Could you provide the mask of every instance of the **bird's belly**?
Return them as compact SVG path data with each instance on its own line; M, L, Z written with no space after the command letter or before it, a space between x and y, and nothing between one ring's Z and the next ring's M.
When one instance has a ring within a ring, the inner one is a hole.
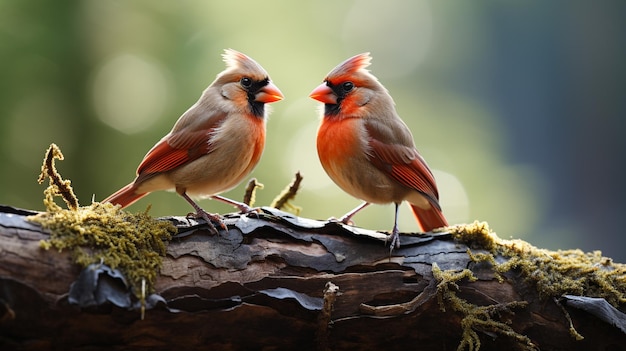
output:
M259 156L258 151L253 142L249 143L243 143L231 147L229 144L220 145L218 149L193 161L178 168L170 173L170 177L178 189L184 189L187 194L197 197L204 197L218 194L230 190L236 186L248 175L249 175L258 162Z
M218 163L210 159L210 155L206 155L188 164L173 172L171 175L177 188L183 188L188 195L198 197L214 195L231 189L237 185L247 174L246 170L248 166L247 160L241 162L231 161L231 163L226 165Z
M383 204L402 201L402 196L397 194L397 185L393 184L393 181L377 169L370 165L365 165L365 162L369 162L364 156L362 160L356 159L347 162L348 168L336 168L331 165L328 169L334 169L331 171L327 171L332 180L343 190L347 193L357 198L367 202L378 204Z
M239 162L231 159L231 163L226 165L214 162L214 160L210 160L208 155L202 157L186 166L186 168L191 170L191 176L186 176L176 181L176 183L185 188L188 194L194 196L208 196L217 194L231 189L241 182L242 180L249 172L247 172L249 160L242 160Z
M342 190L355 197L368 202L380 204L402 201L402 195L398 193L398 187L388 176L371 164L366 153L368 147L366 143L367 137L366 130L354 119L346 119L342 120L323 123L318 132L317 142L318 154L321 164L329 176Z

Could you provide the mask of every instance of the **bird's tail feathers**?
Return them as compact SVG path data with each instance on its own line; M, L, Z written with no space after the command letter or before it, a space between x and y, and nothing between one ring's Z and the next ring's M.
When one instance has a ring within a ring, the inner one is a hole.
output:
M448 226L447 220L445 218L441 210L438 209L433 206L429 209L423 209L410 203L410 206L413 213L416 218L419 225L423 232L428 232L434 229Z
M111 195L102 201L103 203L108 202L116 205L118 204L122 206L122 208L126 207L132 204L147 194L148 193L136 193L134 183L130 183L116 192Z

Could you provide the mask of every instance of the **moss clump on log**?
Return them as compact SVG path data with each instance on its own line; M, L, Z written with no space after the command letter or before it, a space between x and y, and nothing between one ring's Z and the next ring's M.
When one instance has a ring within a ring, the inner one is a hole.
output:
M537 248L522 240L503 240L490 230L487 222L474 222L473 224L456 226L448 228L455 239L466 244L471 248L484 249L489 253L474 253L468 248L469 258L475 262L486 262L492 265L497 279L502 282L502 275L512 270L519 271L523 279L535 287L541 298L552 298L569 294L573 295L603 298L616 308L620 308L626 301L626 265L614 263L610 258L603 257L600 251L586 253L580 250L562 250L554 251ZM468 268L462 271L442 271L433 263L433 275L438 281L438 297L442 310L447 305L464 315L462 323L464 337L458 349L479 350L480 342L476 331L491 332L512 337L525 349L535 349L529 338L514 332L507 324L492 320L490 316L507 312L511 313L511 308L518 308L527 305L524 301L486 306L476 306L465 301L456 295L458 287L455 282L464 279L471 281L476 279ZM562 308L566 317L570 322L570 333L576 340L585 338L575 330L568 313Z
M41 248L48 249L53 247L59 250L71 250L74 261L84 267L96 263L102 263L114 269L118 269L123 273L136 296L144 297L146 293L153 292L154 283L166 252L166 244L177 231L176 227L169 222L156 220L147 214L147 210L143 213L134 214L121 210L119 205L93 203L89 206L80 206L68 180L63 180L54 165L54 159L63 160L63 155L56 145L52 144L46 154L39 180L40 184L47 176L50 180L50 184L45 190L44 204L47 211L28 217L29 221L39 224L50 233L50 238L40 242ZM70 209L63 209L54 202L55 196L60 196ZM142 281L146 282L146 291L140 290Z
M612 305L617 308L626 303L626 264L615 263L609 258L602 256L600 250L586 253L578 249L553 251L545 249L540 249L522 240L503 240L490 230L487 222L474 222L473 224L450 227L450 231L455 238L471 247L476 247L488 250L491 254L481 254L473 255L469 252L471 258L476 262L485 261L490 262L494 267L496 273L502 274L513 269L519 269L525 279L534 285L542 297L552 297L567 294L604 298ZM508 259L502 263L496 263L495 256L499 256Z

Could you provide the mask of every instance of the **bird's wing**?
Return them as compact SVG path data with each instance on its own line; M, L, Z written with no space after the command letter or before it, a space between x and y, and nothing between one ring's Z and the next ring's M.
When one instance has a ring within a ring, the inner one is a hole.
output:
M439 209L438 197L438 193L434 177L428 166L423 158L418 152L414 146L410 145L394 144L381 141L376 134L371 132L371 128L367 128L369 135L368 143L369 149L368 157L372 164L398 182L407 187L415 190L425 195L434 206Z
M202 124L196 124L190 123L189 126L174 131L167 135L156 144L146 155L137 170L138 177L149 177L155 174L169 171L179 166L192 161L203 155L210 153L212 149L212 145L210 141L215 129L218 128L226 117L226 113L215 115L207 119Z

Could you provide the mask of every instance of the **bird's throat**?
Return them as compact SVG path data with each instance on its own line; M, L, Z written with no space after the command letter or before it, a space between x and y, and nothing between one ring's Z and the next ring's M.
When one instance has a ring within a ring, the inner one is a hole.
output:
M338 103L336 104L325 104L324 107L324 114L326 118L331 117L331 118L334 117L338 116L340 112L340 104Z
M256 101L251 101L249 100L250 111L254 116L262 119L265 115L264 109L265 105L265 103Z

